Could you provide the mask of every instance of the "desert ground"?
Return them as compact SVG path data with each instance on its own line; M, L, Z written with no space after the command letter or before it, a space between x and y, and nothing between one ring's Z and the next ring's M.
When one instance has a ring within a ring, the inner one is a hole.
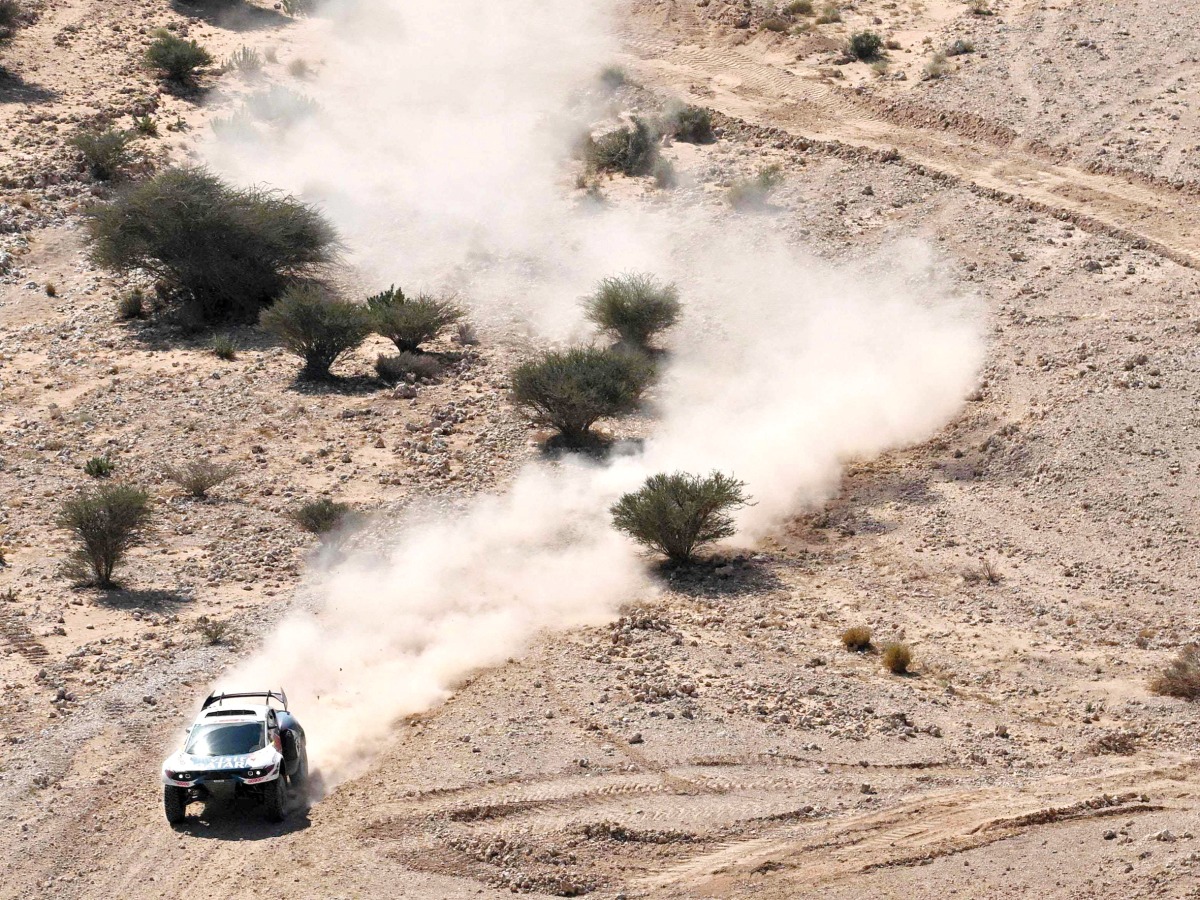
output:
M505 487L540 439L509 398L508 372L535 340L520 328L496 323L435 383L390 390L367 378L379 338L341 364L350 387L296 387L296 363L251 325L235 329L236 359L218 360L204 335L181 335L159 320L119 321L114 303L130 282L89 262L81 213L114 189L87 176L67 140L78 128L152 114L161 134L136 139L137 173L189 159L235 75L211 66L194 92L167 91L140 62L151 29L170 25L224 58L242 46L273 52L262 77L288 83L287 60L308 54L322 77L313 23L250 0L214 12L165 0L40 0L0 54L0 543L0 851L0 897L125 898L594 896L600 898L1180 898L1200 895L1200 712L1193 702L1153 694L1147 684L1181 648L1200 639L1200 419L1200 211L1197 4L1099 0L857 0L827 24L751 0L632 0L619 10L619 115L680 99L712 110L717 141L663 146L687 197L720 210L729 183L772 163L786 176L760 226L827 260L853 260L910 237L934 246L956 286L984 309L987 359L954 420L924 441L847 464L835 497L794 513L766 539L670 577L604 624L539 635L504 663L475 671L442 703L393 723L385 747L359 772L276 826L248 807L206 804L175 830L163 820L159 765L214 679L253 652L304 594L317 543L285 515L299 501L327 494L376 515L374 533L414 500L448 505ZM61 571L69 536L54 523L59 500L87 482L83 462L104 453L157 497L156 536L130 556L119 591L76 587ZM161 469L201 451L237 465L239 474L203 502L183 497ZM913 647L913 673L901 678L838 640L854 624ZM883 66L845 60L847 36L868 28L892 41ZM613 204L655 203L652 183L616 175L599 185ZM233 637L210 644L196 623L229 621ZM933 59L958 40L971 51Z

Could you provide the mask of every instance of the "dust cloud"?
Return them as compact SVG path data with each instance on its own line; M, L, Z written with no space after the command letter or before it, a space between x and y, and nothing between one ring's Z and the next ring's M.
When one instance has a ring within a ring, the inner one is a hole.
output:
M616 48L604 3L552 5L534 0L469 0L420 8L397 0L335 4L303 28L296 51L322 56L318 77L304 86L320 110L292 124L213 142L205 151L212 166L238 181L270 183L321 204L343 231L353 265L369 279L419 288L454 288L483 323L519 317L543 341L588 338L578 301L601 276L640 269L679 283L686 316L669 338L670 355L652 404L656 425L640 451L600 463L530 463L502 494L471 499L455 518L411 516L386 552L356 554L313 568L308 587L311 605L286 619L256 655L222 681L223 686L285 686L309 735L311 759L332 785L356 774L384 744L396 720L442 702L472 672L517 654L539 632L604 622L625 602L652 597L655 589L639 551L608 526L607 507L654 471L719 469L743 479L757 504L742 511L740 541L751 542L790 515L835 493L844 463L924 438L952 418L974 381L983 353L981 322L970 300L954 296L935 256L920 243L907 243L852 266L831 266L787 244L772 216L735 217L717 206L664 201L581 208L570 196L569 147L580 126L613 113L594 81Z

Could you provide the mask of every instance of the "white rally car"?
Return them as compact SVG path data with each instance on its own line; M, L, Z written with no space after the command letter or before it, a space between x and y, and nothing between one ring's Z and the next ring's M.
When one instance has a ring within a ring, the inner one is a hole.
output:
M267 691L212 694L205 700L199 716L188 731L183 747L163 763L164 805L167 820L174 826L184 820L188 803L221 792L235 796L251 796L264 801L267 817L276 823L286 817L290 797L302 792L309 775L304 731L288 709L284 691ZM281 708L272 706L274 700Z

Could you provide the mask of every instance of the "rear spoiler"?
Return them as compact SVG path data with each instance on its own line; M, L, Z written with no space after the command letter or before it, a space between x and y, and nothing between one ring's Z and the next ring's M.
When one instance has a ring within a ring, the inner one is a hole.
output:
M288 711L288 703L286 695L282 688L278 691L229 692L213 693L203 702L202 711L213 705L228 699L245 698L264 698L269 705L270 700L274 699L281 703L284 711Z

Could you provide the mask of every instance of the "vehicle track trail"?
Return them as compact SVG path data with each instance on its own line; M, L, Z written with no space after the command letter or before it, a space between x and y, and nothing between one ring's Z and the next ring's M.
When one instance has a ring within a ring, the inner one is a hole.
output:
M1044 158L1014 139L988 135L986 129L953 129L949 116L929 110L931 122L907 122L914 114L906 103L890 112L832 84L814 69L773 64L752 40L735 47L710 38L671 1L664 12L632 16L622 37L629 56L627 63L641 82L758 127L772 128L817 143L832 144L888 155L1004 200L1013 200L1126 240L1190 267L1200 267L1200 212L1187 193L1131 175L1091 172L1066 160Z

